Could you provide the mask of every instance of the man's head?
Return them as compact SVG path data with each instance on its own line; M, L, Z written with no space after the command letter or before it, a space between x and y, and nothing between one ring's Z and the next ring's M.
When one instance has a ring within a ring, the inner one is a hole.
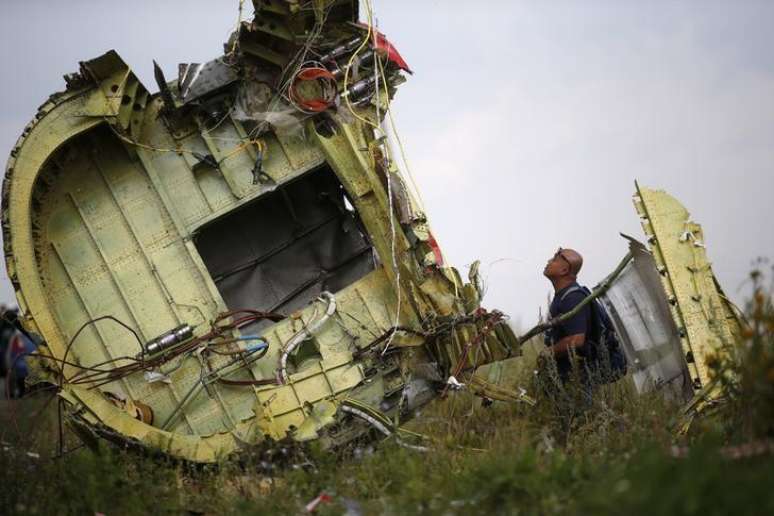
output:
M583 264L583 257L576 251L571 249L559 248L553 256L548 261L544 270L544 275L553 282L566 278L567 279L575 280Z

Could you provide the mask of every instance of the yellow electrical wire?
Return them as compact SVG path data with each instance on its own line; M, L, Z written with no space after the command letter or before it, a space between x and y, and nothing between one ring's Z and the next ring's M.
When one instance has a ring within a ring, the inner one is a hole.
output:
M135 141L117 131L109 121L105 119L112 132L121 140L129 144L137 147L155 152L174 153L186 153L194 155L199 155L200 153L194 150L179 148L175 149L156 147ZM220 163L238 153L243 151L251 144L257 146L260 152L265 156L268 147L264 141L260 139L250 139L240 144L218 161Z
M238 44L239 38L239 34L241 27L243 12L244 0L239 0L238 13L238 18L236 26L234 31L236 34L231 50L229 51L229 55L234 54L236 50Z
M414 177L409 166L404 146L401 139L395 122L390 103L389 96L387 96L387 116L390 122L390 126L398 144L401 155L401 158L412 186L417 201L420 209L429 223L423 199ZM380 60L377 60L377 65L384 84L387 85L384 69Z
M193 154L195 151L184 149L174 149L162 148L156 147L138 142L124 135L117 131L107 118L103 118L112 132L120 139L125 142L131 145L148 150L156 152L168 152L181 153L185 152Z
M353 63L358 54L364 49L372 37L373 23L373 15L371 10L370 1L366 0L365 3L368 14L368 31L366 36L358 48L353 53L348 62L345 70L344 79L344 89L343 96L349 110L358 120L369 125L378 130L379 128L378 124L371 121L355 112L351 103L349 100L348 90L349 86L349 74Z
M230 152L221 158L218 162L223 162L231 157L236 154L243 151L251 144L255 145L264 156L268 148L263 140L259 139L251 139L242 143L236 147Z

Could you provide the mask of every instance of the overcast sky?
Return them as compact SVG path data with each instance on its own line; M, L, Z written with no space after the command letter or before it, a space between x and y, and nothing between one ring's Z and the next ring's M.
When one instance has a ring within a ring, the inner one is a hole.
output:
M720 280L734 299L744 298L742 286L754 258L774 255L774 1L540 1L374 0L379 26L416 72L398 93L394 109L410 162L438 239L450 261L462 270L478 257L488 281L487 306L503 309L524 325L534 322L550 288L540 271L557 246L574 247L587 258L581 280L593 285L614 267L627 250L618 232L643 236L631 202L635 179L648 186L666 189L681 200L704 227L709 253ZM64 87L62 75L77 70L79 63L114 47L151 91L156 89L152 76L152 58L174 77L178 62L203 62L217 56L236 19L238 0L86 1L51 2L23 0L1 0L0 154L6 156L23 128L49 94ZM14 302L3 267L0 301Z

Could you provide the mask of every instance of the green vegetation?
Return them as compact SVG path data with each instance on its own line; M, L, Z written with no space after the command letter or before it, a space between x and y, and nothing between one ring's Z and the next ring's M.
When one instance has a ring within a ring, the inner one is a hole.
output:
M368 444L336 455L312 449L290 453L272 479L260 472L267 457L258 455L242 464L227 463L217 468L188 468L102 445L98 453L82 448L55 460L29 457L24 450L38 449L57 441L55 413L48 414L53 426L35 421L38 433L26 431L33 416L17 418L20 429L6 422L4 442L13 444L0 454L0 501L3 513L58 514L175 514L187 512L212 514L303 514L305 505L323 492L331 498L317 507L319 514L545 514L774 514L774 493L769 484L774 475L774 312L770 288L764 287L762 274L753 274L753 295L746 311L747 322L741 341L709 360L725 402L702 413L683 436L678 433L684 421L682 409L656 395L636 398L623 384L601 388L590 406L568 418L556 411L546 399L536 406L495 404L488 408L462 391L432 404L409 427L432 438L425 453L402 448L394 440Z

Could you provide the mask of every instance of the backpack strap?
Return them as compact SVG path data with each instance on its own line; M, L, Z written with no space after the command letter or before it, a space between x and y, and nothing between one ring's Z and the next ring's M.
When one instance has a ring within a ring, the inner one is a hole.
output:
M564 301L566 297L573 293L578 292L585 292L584 288L576 284L570 288L565 292L564 292L560 298L560 302Z
M589 304L590 312L589 327L588 325L586 336L588 341L593 341L593 337L596 329L600 329L600 316L598 312L599 309L596 298ZM582 292L587 297L591 295L591 291L587 288L576 284L563 293L559 300L562 302L571 294L577 292ZM596 346L596 343L592 343L593 346Z

